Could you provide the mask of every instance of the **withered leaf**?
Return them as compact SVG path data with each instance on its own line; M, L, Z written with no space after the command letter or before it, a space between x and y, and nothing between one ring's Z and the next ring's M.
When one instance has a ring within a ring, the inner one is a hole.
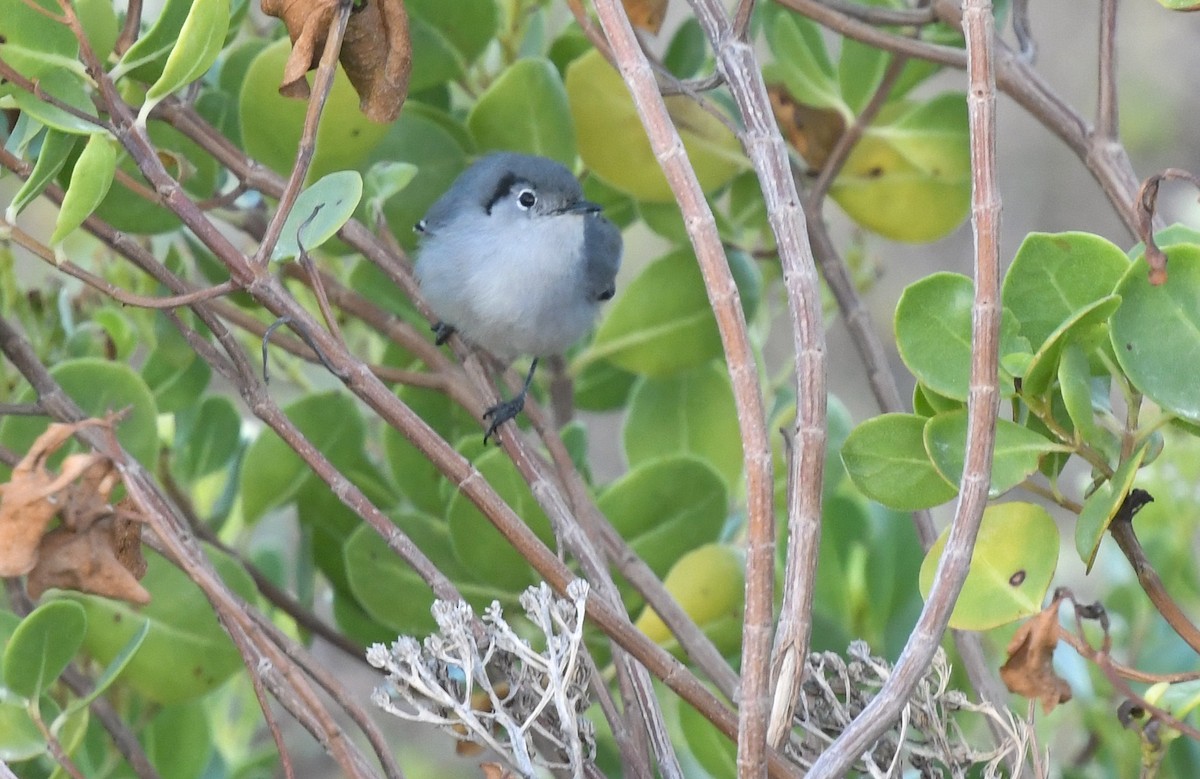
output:
M647 31L653 35L657 35L661 28L666 15L669 0L623 0L624 9L632 25Z
M407 15L402 0L367 0L353 7L338 59L360 98L360 108L369 119L383 123L395 120L406 96L411 68L411 50ZM280 93L286 97L308 98L310 91L305 74L318 66L327 36L339 7L339 0L262 0L261 6L264 13L282 19L294 45L285 67Z
M1020 627L1007 647L1008 659L1000 670L1000 675L1009 690L1027 698L1040 700L1044 712L1049 713L1054 707L1071 699L1072 695L1070 685L1053 671L1052 655L1058 640L1058 605L1060 600L1056 598L1051 604Z
M47 461L74 433L82 424L97 424L95 419L77 424L52 424L35 441L25 456L13 469L10 481L0 486L0 577L18 576L29 572L37 562L38 544L49 524L66 504L64 491L70 484L103 458L97 454L75 454L65 458L57 475L47 468Z
M130 543L132 537L140 540L140 522L124 517L108 516L79 531L61 525L44 536L39 546L39 560L27 578L27 587L31 597L37 598L49 588L69 589L144 605L150 601L150 595L137 580L146 573L146 565L138 542ZM136 550L136 556L131 555L131 549Z
M819 169L823 167L834 147L845 131L845 120L837 110L813 107L796 101L782 85L770 85L767 89L771 105L777 122L788 141L812 168Z
M516 775L499 763L491 762L484 762L479 765L483 771L484 779L514 779Z

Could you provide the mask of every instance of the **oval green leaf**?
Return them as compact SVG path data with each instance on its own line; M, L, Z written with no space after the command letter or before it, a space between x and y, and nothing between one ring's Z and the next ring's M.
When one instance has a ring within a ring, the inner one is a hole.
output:
M4 650L3 661L3 684L8 690L29 700L40 697L55 681L82 646L87 627L87 620L83 608L77 604L51 601L38 607L22 620L13 633Z
M535 582L535 573L527 562L470 500L459 491L452 498L448 510L449 530L456 556L468 575L475 580L510 593L516 593ZM545 543L554 546L549 522L526 483L520 476L511 460L500 449L492 449L474 460L475 466L486 480L526 524Z
M728 492L720 475L704 461L692 457L679 456L641 463L604 490L597 501L597 506L617 531L660 579L667 574L672 564L687 552L703 544L717 540L727 517ZM627 602L627 607L632 611L637 605Z
M1056 569L1059 547L1059 533L1053 520L1043 507L1027 503L1013 502L990 506L985 510L971 559L970 569L950 619L950 626L956 629L980 631L1011 623L1039 612ZM938 562L949 535L948 527L930 549L921 567L919 582L922 596L927 598L934 582Z
M363 185L362 177L354 170L345 170L328 174L301 192L288 215L271 257L275 261L298 257L302 252L309 252L317 248L334 236L353 215L361 198Z
M574 61L567 69L566 88L577 137L579 153L587 167L611 186L637 199L658 202L670 202L674 197L652 150L624 81L597 50L593 50ZM680 134L702 188L707 192L722 186L747 165L736 137L726 126L686 96L665 97L668 110Z
M973 282L965 276L946 272L935 273L908 286L899 299L895 314L895 329L898 349L905 364L921 384L941 396L963 402L967 401L971 359L972 308L974 296ZM1017 334L1017 324L1012 314L1006 311L1002 317L1000 357L1022 350L1024 346ZM1012 378L1001 366L1000 375L1000 391L1007 396L1014 393Z
M84 644L87 651L101 663L113 663L148 622L150 627L141 648L126 665L122 679L150 701L168 704L195 698L213 689L242 667L241 657L218 621L206 596L185 573L155 553L146 552L148 571L140 583L153 595L150 604L136 609L126 603L96 596L62 592L60 597L78 602L87 611L88 629ZM240 597L253 601L257 592L253 580L233 559L214 549L206 548L207 555L224 582Z
M604 360L627 371L657 378L667 377L703 364L722 354L722 344L701 273L691 249L681 249L651 263L618 295L599 326L593 341L574 366L575 370L594 360Z
M690 453L713 466L733 493L740 493L743 476L743 459L740 432L731 384L722 366L712 363L695 370L668 378L644 378L634 389L622 434L626 457L631 467L656 459Z
M553 63L543 58L520 59L505 69L480 97L469 114L467 125L481 150L508 150L549 157L570 167L574 165L576 155L574 131L565 88Z
M138 123L144 126L149 113L162 99L200 77L213 65L223 46L231 17L231 0L194 0L167 58L160 76L148 90L138 117Z
M1148 278L1148 267L1143 256L1133 263L1117 288L1122 300L1111 320L1111 338L1118 362L1134 386L1164 409L1192 422L1200 422L1200 393L1196 389L1196 377L1200 375L1200 246L1181 244L1168 249L1168 280L1160 286L1150 285Z
M294 166L308 103L280 96L278 89L290 50L290 41L285 37L259 52L247 70L239 97L238 110L244 148L247 154L285 176ZM378 142L388 133L389 126L368 120L359 109L359 98L342 69L338 68L318 127L315 153L307 178L310 183L334 171L359 169Z
M51 374L69 396L90 416L101 417L112 411L130 409L116 425L117 437L123 448L144 465L154 468L157 462L158 449L157 426L157 410L152 395L142 379L128 365L95 358L83 358L63 362L52 368ZM0 423L0 442L13 451L25 452L47 427L44 418L6 416ZM77 444L67 444L50 462L57 464L65 453L79 450ZM35 397L30 389L20 394L18 402L31 402Z
M957 486L946 480L935 467L925 447L923 436L926 420L923 416L893 413L882 415L866 421L852 431L842 448L842 459L850 479L863 494L889 507L902 510L915 510L933 507L946 502L957 494Z
M1052 451L1070 452L1070 447L1054 443L1041 434L1006 419L998 419L996 425L989 498L996 498L1019 484L1036 471L1043 456ZM964 466L968 423L968 413L965 409L938 414L929 419L924 428L924 438L926 449L939 472L949 483L958 484L961 480Z
M14 224L19 215L28 204L41 195L45 188L55 177L73 152L79 136L48 127L42 141L38 155L32 171L5 209L5 220Z
M1056 233L1031 233L1022 242L1004 279L1001 302L1018 318L1021 332L1035 349L1040 349L1050 336L1079 311L1112 294L1130 264L1121 249L1100 236L1078 232Z

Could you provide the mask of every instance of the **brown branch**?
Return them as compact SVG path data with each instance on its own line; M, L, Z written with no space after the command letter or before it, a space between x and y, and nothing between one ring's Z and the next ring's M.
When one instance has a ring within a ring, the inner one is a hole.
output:
M743 641L741 702L739 708L738 747L739 774L760 771L765 762L769 675L769 650L773 623L774 533L771 456L761 392L738 292L724 254L714 218L689 162L682 141L659 94L652 70L618 0L596 0L599 18L646 131L652 148L680 206L716 318L730 372L741 433L746 480L748 524L746 594ZM818 398L803 398L807 408L819 409L822 422L825 398L823 391Z
M955 518L930 593L917 623L886 684L810 769L809 777L840 777L891 726L937 649L969 567L970 558L986 502L999 401L997 370L1000 316L999 287L999 224L1000 202L996 184L995 136L995 87L993 61L995 39L991 6L987 0L966 0L963 18L967 42L969 84L968 104L971 135L972 207L975 236L975 299L973 309L973 341L968 410L969 422L966 460Z
M1142 507L1153 500L1149 493L1140 489L1133 489L1124 499L1109 526L1109 531L1133 569L1143 590L1159 612L1176 633L1196 652L1200 652L1200 632L1167 591L1151 562L1140 545L1133 528L1133 518Z

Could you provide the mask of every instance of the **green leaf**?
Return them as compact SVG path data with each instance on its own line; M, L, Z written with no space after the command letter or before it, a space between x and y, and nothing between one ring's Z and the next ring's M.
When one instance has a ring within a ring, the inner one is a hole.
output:
M1074 429L1076 443L1093 442L1099 432L1095 419L1089 363L1085 351L1078 343L1070 342L1062 350L1058 368L1059 391Z
M1111 318L1111 339L1119 364L1135 387L1164 409L1193 422L1200 422L1200 394L1196 390L1195 378L1200 375L1200 246L1181 244L1169 248L1168 280L1160 286L1150 285L1148 278L1148 267L1143 256L1133 263L1116 289L1123 301Z
M418 166L405 162L397 162L381 161L371 165L365 177L365 187L369 202L380 207L391 198L405 189L418 172Z
M28 177L14 196L5 211L5 220L13 224L27 205L41 195L45 188L55 177L62 168L73 151L78 140L78 135L68 133L52 128L47 128L33 169Z
M18 762L34 758L45 753L47 749L47 742L41 731L30 715L26 705L20 702L0 698L0 760L10 762Z
M888 105L855 146L830 190L830 195L856 223L887 238L907 242L929 242L949 234L964 221L969 212L971 187L968 126L965 99L961 93L945 93L923 103L896 102Z
M467 124L481 150L509 150L550 157L570 167L574 165L576 154L574 132L566 92L558 72L549 60L541 58L520 59L506 68L479 98L469 114Z
M270 510L292 502L303 486L318 479L292 449L272 431L264 431L249 447L242 465L241 474L243 515L247 523L254 523ZM287 406L283 411L313 446L333 462L349 477L346 467L358 464L364 459L365 427L359 410L352 399L346 395L330 392L309 396Z
M142 369L142 377L155 396L157 406L161 412L172 412L181 411L194 406L209 383L212 371L208 363L195 352L176 328L160 318L156 327L158 342L147 357Z
M1174 223L1154 233L1155 243L1161 249L1165 249L1173 245L1182 243L1191 244L1200 244L1200 231L1185 224ZM1145 243L1140 241L1135 244L1125 253L1130 263L1145 253Z
M578 359L574 370L595 360L604 360L624 370L657 378L667 377L703 364L722 354L722 345L701 273L691 249L681 249L649 264L614 301L601 322L592 343Z
M74 7L90 46L101 62L104 62L113 51L120 29L119 23L113 3L109 0L75 0Z
M50 370L51 375L88 416L102 417L109 412L130 408L115 428L118 440L125 449L140 462L152 469L157 461L158 448L157 427L157 411L152 395L142 379L128 365L95 358L84 358L61 362ZM0 420L0 443L17 452L25 452L47 427L44 418L7 416ZM79 450L76 444L67 444L50 461L55 468L66 453ZM32 402L34 395L30 389L19 394L17 402Z
M740 492L743 478L743 460L740 433L732 389L729 379L723 368L714 363L668 378L644 378L634 389L622 434L626 457L631 467L667 456L691 454L705 461L719 472L732 493Z
M1098 300L1073 313L1060 327L1049 336L1027 367L1022 386L1021 394L1031 405L1045 407L1045 403L1036 399L1048 392L1058 370L1060 356L1064 347L1070 343L1093 343L1099 339L1096 335L1097 331L1103 333L1107 321L1120 304L1119 295L1109 295ZM1085 352L1091 352L1091 347L1085 347Z
M1129 492L1146 455L1148 447L1142 444L1130 458L1121 463L1110 479L1102 484L1086 499L1082 510L1076 522L1075 535L1076 548L1089 573L1094 562L1100 543Z
M150 630L150 624L148 620L138 631L134 633L126 644L111 660L97 679L93 688L86 696L72 700L65 713L69 713L75 710L84 709L107 690L127 666L140 648ZM70 601L60 601L66 603Z
M921 416L904 414L885 414L866 421L853 430L842 448L842 459L850 479L863 494L889 507L904 510L917 510L940 505L957 495L957 485L951 484L936 468L925 447L923 433L927 419Z
M221 185L223 171L214 158L194 142L165 122L152 119L147 126L148 133L155 146L159 158L172 176L182 184L185 191L195 200L202 200L213 196ZM165 233L179 228L182 224L178 216L168 208L131 189L118 179L96 210L96 215L119 230L140 235ZM151 190L133 159L123 154L117 170ZM228 272L222 265L222 270L227 276Z
M52 601L39 606L21 621L9 640L3 654L3 685L10 691L28 700L40 697L57 679L81 647L87 628L87 621L83 608L76 604Z
M114 81L127 74L141 81L148 82L157 80L161 75L167 55L173 50L192 5L191 0L166 0L150 29L143 33L125 53L110 74Z
M781 81L794 99L809 106L835 109L847 115L851 113L842 99L834 69L827 52L821 30L813 21L791 12L777 11L766 25L766 38L774 59L766 74L768 81Z
M398 634L424 635L437 628L430 611L434 598L432 591L411 566L402 559L373 528L362 524L350 535L343 548L346 574L350 590L361 607L372 619ZM446 521L424 514L406 512L392 518L395 523L444 574L453 578L463 594L481 609L502 593L496 590L472 585L468 574L455 557L449 530Z
M288 215L271 257L273 262L298 257L302 251L311 252L333 237L353 215L362 196L363 180L356 171L346 170L328 174L302 191Z
M637 376L604 360L587 361L574 382L575 404L578 409L589 411L604 411L616 409L624 406L637 380Z
M413 66L410 82L410 94L460 78L466 70L485 50L496 34L498 20L497 7L494 0L457 0L453 3L446 3L442 0L407 0L404 7L409 16Z
M201 700L165 707L155 715L141 735L148 757L160 776L176 779L197 779L204 774L214 748L213 734L210 730L209 716Z
M173 467L174 472L183 483L188 483L218 471L231 463L240 446L241 418L232 401L225 396L211 396L205 398L198 406L177 412Z
M1052 334L1079 311L1112 294L1119 280L1130 265L1123 252L1115 245L1099 236L1086 233L1069 232L1055 234L1031 233L1022 242L1004 279L1002 298L1003 305L1014 313L1019 321L1021 334L1027 338L1035 349L1040 348Z
M1059 534L1053 520L1044 508L1029 503L1012 502L989 506L984 513L971 559L969 572L950 619L951 627L962 630L988 630L1038 613L1054 575L1058 558ZM923 597L929 597L938 563L950 532L948 527L929 550L920 571L920 590Z
M284 97L277 92L291 47L286 36L264 49L256 56L246 72L238 100L238 112L243 146L247 154L284 176L290 172L295 162L307 109L307 102ZM315 153L306 181L313 182L332 172L358 169L366 163L368 156L389 130L389 126L370 121L360 112L358 96L343 70L338 68L318 127Z
M230 0L194 0L180 30L176 41L168 55L161 74L147 92L138 117L138 123L143 126L152 109L167 96L199 78L214 64L223 46L230 22L231 8Z
M708 776L714 779L734 779L737 775L736 744L719 731L713 724L694 708L677 696L670 696L675 703L681 731L690 754Z
M841 43L841 49L838 65L839 90L842 99L853 114L860 114L877 89L890 62L892 55L880 48L845 37Z
M440 470L415 446L391 426L383 428L382 436L388 469L400 493L414 509L436 516L444 516L450 497L450 489ZM447 441L456 441L468 435L477 435L481 423L443 392L409 386L401 388L398 393L401 400Z
M663 56L663 64L672 74L681 79L686 79L695 76L708 58L707 39L697 19L690 17L683 21L675 31Z
M674 197L652 150L624 81L597 50L593 50L576 60L568 67L565 84L577 137L579 154L588 168L612 187L639 200L669 203ZM707 193L723 186L747 165L737 138L726 126L686 96L675 95L664 98L668 110L678 129L701 186Z
M908 286L899 299L895 315L895 330L900 356L908 368L925 388L949 399L966 402L968 391L971 357L972 307L974 295L973 283L965 276L939 271ZM1015 317L1006 312L1002 319L1000 356L1020 350ZM1000 369L1000 390L1006 395L1013 394L1011 375Z
M12 99L18 109L48 126L64 132L80 135L93 135L100 131L99 120L89 120L95 113L95 106L90 98L88 88L81 75L64 68L47 72L38 79L38 92L54 97L56 102L70 106L75 112L70 112L30 92L16 89Z
M1021 483L1037 470L1042 457L1052 451L1070 452L1071 448L1051 441L1042 435L1007 419L998 419L996 425L989 498L994 499ZM937 414L926 423L924 431L925 446L935 466L948 482L957 485L961 480L965 463L968 416L966 409Z
M666 575L673 563L689 551L703 544L717 540L727 517L728 493L722 477L707 462L687 456L676 456L641 463L605 489L597 501L597 506L617 531L660 579ZM632 611L637 607L627 600L627 608Z
M0 39L0 59L22 75L33 80L58 69L73 69L77 74L82 71L78 59L78 43L69 27L55 19L60 15L59 5L51 0L34 0L27 2L20 0L0 0L0 19L4 19Z
M450 502L448 512L449 530L456 556L471 578L510 593L518 592L535 581L533 572L528 563L471 501L457 491ZM520 476L511 460L500 449L492 449L473 461L482 476L541 540L548 545L554 546L549 522L526 483Z
M55 227L49 242L51 246L56 246L69 234L81 225L101 203L107 194L115 176L117 160L117 144L107 133L96 133L89 137L72 171L70 184L65 192Z
M141 647L127 663L122 674L123 681L150 700L162 704L176 703L203 695L217 686L242 667L241 657L218 621L205 595L185 573L153 552L146 552L148 571L140 583L152 594L152 601L144 607L135 608L124 602L80 593L59 591L59 597L79 603L87 613L88 629L84 644L87 651L101 663L114 663L148 622L150 627ZM240 597L252 600L257 592L254 583L237 562L217 550L206 549L209 559L226 584Z

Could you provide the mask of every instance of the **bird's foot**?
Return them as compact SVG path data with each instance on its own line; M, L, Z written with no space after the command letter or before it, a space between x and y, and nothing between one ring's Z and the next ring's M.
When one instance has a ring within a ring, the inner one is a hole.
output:
M454 326L438 320L431 328L435 336L435 344L439 346L444 345L455 332Z
M485 433L484 440L485 447L500 425L516 418L524 408L526 393L523 391L511 399L499 403L486 410L482 416L485 420L490 418L491 422Z

